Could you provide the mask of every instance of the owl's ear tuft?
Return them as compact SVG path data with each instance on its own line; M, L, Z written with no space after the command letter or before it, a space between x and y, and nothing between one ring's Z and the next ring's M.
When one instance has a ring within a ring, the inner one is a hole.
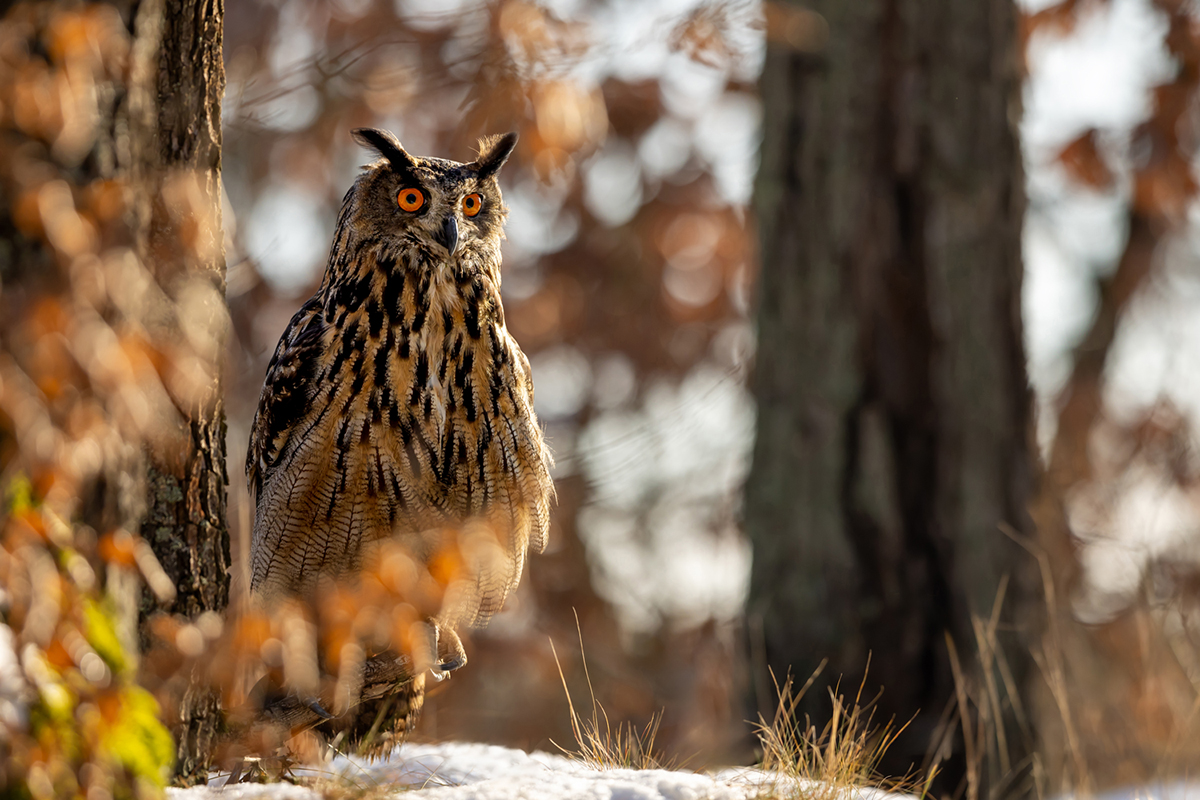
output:
M364 147L375 151L389 162L394 169L403 174L410 174L415 166L413 158L404 150L399 140L391 133L382 129L366 128L358 128L351 131L353 137L357 143Z
M483 137L479 141L479 155L475 161L474 165L480 178L485 178L495 175L504 164L515 147L518 137L517 132L512 132L502 135L495 135Z

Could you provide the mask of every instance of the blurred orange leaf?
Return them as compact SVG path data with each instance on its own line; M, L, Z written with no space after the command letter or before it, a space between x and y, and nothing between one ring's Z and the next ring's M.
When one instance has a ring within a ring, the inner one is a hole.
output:
M766 36L770 42L786 45L799 52L819 53L824 47L829 37L828 22L819 14L810 10L779 2L769 2L764 5Z
M1079 19L1080 13L1087 2L1098 3L1106 0L1063 0L1063 1L1043 9L1033 14L1022 16L1021 27L1022 38L1028 40L1029 36L1039 29L1062 36L1071 32Z
M457 549L453 547L443 547L429 561L429 573L440 586L448 586L464 573L461 556Z
M1097 146L1097 132L1094 128L1089 130L1062 149L1057 158L1073 179L1093 189L1103 190L1111 186L1114 176Z
M56 636L45 650L45 657L48 662L60 671L70 668L74 663L68 652L60 639Z
M1162 163L1154 165L1137 173L1134 186L1133 205L1139 212L1154 216L1160 216L1173 220L1181 219L1188 205L1196 194L1197 185L1189 166L1178 154Z
M133 536L130 532L123 530L117 530L106 534L101 539L99 545L99 553L102 559L109 563L129 567L135 567L137 563L135 541Z
M234 637L234 644L237 649L243 652L257 654L264 642L271 638L271 626L270 619L264 614L257 612L247 612L238 620Z
M10 517L6 537L12 540L14 544L24 539L46 539L46 530L44 522L40 514L32 509L23 509L13 513Z

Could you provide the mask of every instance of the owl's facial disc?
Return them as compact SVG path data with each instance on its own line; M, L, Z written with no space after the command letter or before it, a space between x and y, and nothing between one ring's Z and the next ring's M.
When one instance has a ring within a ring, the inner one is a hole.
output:
M458 248L458 227L455 214L451 212L445 218L441 227L434 235L434 240L443 246L446 250L448 255L452 257Z

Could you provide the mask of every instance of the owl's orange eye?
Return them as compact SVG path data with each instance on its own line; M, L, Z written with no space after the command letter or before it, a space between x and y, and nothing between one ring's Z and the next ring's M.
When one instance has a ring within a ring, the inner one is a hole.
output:
M482 196L477 193L473 193L463 198L462 205L464 214L469 217L474 217L479 213L482 207Z
M425 203L425 196L419 189L413 188L405 188L400 191L397 198L398 204L403 211L410 212L414 212L420 209Z

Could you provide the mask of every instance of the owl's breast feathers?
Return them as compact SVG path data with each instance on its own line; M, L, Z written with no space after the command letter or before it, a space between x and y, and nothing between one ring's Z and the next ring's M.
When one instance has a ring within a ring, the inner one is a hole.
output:
M497 610L520 576L526 548L543 549L553 488L549 473L550 458L533 411L533 390L526 358L505 328L498 290L498 254L467 254L452 268L415 244L399 250L379 242L357 247L343 269L331 270L318 293L292 318L272 358L252 430L247 469L256 504L251 562L253 587L263 598L311 592L320 576L337 577L360 569L373 544L392 536L424 559L435 546L428 532L478 522L495 534L494 543L471 556L477 595L445 622L478 623Z

